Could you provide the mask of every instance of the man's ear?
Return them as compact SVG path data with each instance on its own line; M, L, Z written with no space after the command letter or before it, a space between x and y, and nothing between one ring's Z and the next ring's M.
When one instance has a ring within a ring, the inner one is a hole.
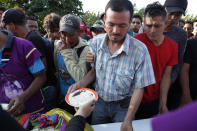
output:
M130 25L132 22L132 18L130 18L129 23Z
M14 33L16 30L16 25L13 23L9 23L9 28L6 27L6 29L14 34Z
M106 19L106 15L105 14L103 18L104 22L105 24Z

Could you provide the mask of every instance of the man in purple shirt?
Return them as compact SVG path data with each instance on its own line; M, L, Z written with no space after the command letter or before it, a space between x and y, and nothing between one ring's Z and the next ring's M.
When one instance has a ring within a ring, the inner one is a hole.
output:
M32 43L26 40L20 38L14 37L10 32L0 30L0 35L0 97L0 103L8 103L8 112L13 115L18 115L22 113L29 113L38 112L44 109L43 98L41 94L40 88L44 85L45 81L46 81L45 68L40 57L41 55L39 51L34 47Z

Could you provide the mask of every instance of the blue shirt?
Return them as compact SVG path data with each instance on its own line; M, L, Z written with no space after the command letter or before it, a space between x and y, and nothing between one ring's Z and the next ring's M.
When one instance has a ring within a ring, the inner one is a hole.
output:
M67 93L68 89L71 85L75 83L74 79L72 78L68 72L67 67L66 69L66 64L64 60L62 55L60 54L62 53L58 53L58 63L59 77L60 89L60 93L65 96Z
M118 50L112 55L111 55L106 43L107 39L107 35L106 34L102 34L93 38L90 44L89 43L90 49L90 50L93 54L95 58L94 59L95 61L93 66L95 66L96 72L96 85L95 89L99 96L105 101L115 101L123 99L128 96L132 96L133 90L135 88L142 88L155 83L155 79L152 64L150 57L150 56L146 47L143 43L135 39L129 35L127 34L125 39L122 45L119 50Z

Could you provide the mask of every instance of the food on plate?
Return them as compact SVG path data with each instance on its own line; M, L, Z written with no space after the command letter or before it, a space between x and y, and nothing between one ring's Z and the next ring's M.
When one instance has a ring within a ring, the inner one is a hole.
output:
M80 88L71 93L67 94L67 98L66 99L67 103L75 107L78 107L85 104L90 101L94 99L97 99L98 97L98 96L95 91L88 89Z

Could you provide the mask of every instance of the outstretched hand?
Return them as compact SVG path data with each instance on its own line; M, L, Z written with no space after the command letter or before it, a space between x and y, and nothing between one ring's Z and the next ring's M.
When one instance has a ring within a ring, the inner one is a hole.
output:
M92 100L87 103L83 105L78 108L75 108L76 111L75 116L78 115L83 116L85 118L89 116L94 109L95 108L95 104L96 100L92 99L94 100Z
M73 84L69 87L68 92L72 92L78 88L85 88L80 82L76 82L78 83Z

